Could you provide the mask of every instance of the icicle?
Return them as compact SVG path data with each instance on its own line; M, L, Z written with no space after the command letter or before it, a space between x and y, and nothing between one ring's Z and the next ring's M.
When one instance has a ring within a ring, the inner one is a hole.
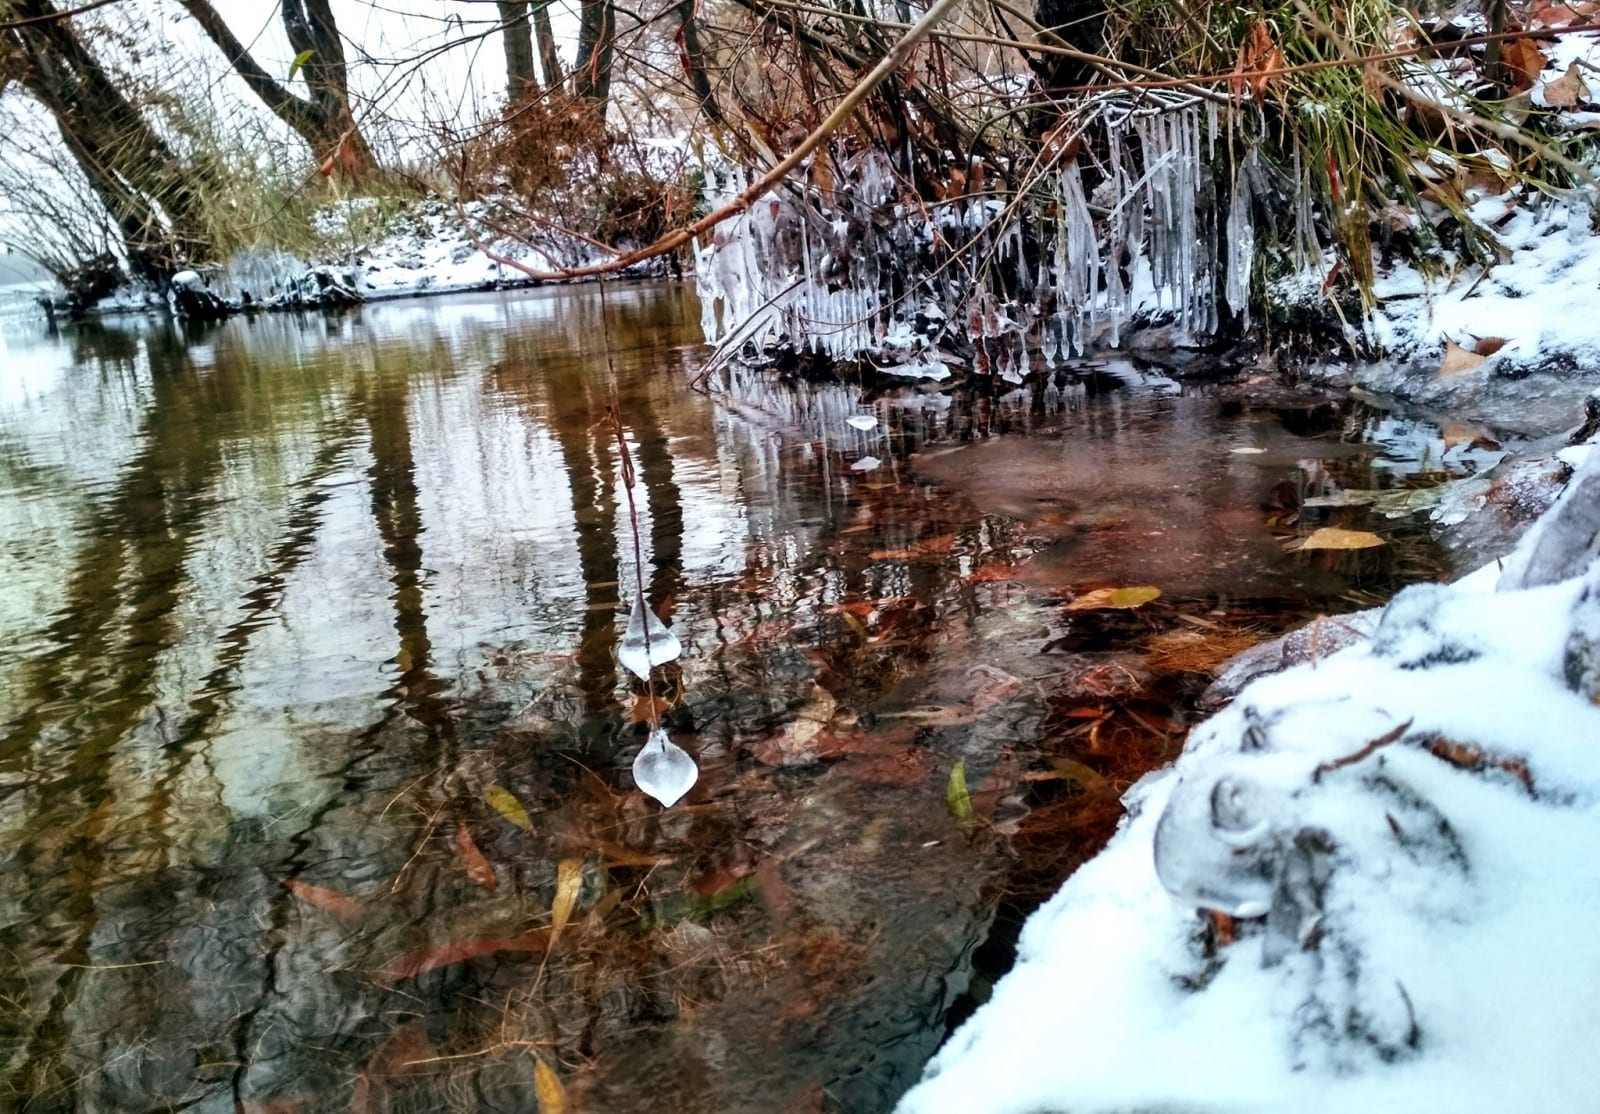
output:
M668 627L645 605L642 599L636 597L618 653L618 660L626 668L641 679L648 679L652 668L676 660L682 653L681 643Z
M651 734L644 747L636 757L632 768L635 782L639 789L656 800L664 807L671 807L684 797L698 780L698 768L693 758L680 747L671 742L665 730L657 728Z
M1242 316L1244 326L1249 326L1249 294L1251 269L1253 261L1254 233L1250 212L1252 197L1250 178L1256 159L1256 152L1254 147L1235 169L1234 179L1226 225L1226 264L1225 297L1230 310Z

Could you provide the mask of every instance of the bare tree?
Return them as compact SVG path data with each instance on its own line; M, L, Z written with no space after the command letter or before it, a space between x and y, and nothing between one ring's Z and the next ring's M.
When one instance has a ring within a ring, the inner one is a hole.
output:
M534 70L534 54L532 28L529 17L527 0L497 0L507 78L506 90L508 102L514 103L540 90Z
M267 107L305 140L316 158L329 169L337 168L355 178L365 177L376 169L375 159L353 116L348 95L348 68L341 39L328 0L281 0L281 14L291 46L303 61L298 71L305 81L310 96L301 97L267 73L238 39L209 0L179 0L182 5L222 51L232 67Z
M55 8L50 0L13 0L8 13L13 18L0 34L0 73L15 81L52 114L64 144L119 230L130 268L135 274L157 279L209 253L194 170L178 156L82 41L67 13Z
M612 0L580 0L580 22L576 61L572 78L572 87L574 94L593 103L602 116L609 99L616 30L616 14Z

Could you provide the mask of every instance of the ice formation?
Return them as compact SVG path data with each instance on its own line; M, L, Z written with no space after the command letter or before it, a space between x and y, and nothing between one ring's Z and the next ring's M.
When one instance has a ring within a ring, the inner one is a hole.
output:
M692 757L671 741L663 729L656 728L633 763L633 775L639 789L656 800L664 807L671 807L686 795L698 780L698 769Z
M1016 191L964 192L930 202L914 195L887 155L873 148L851 155L831 153L834 190L788 188L764 195L695 248L707 340L732 346L782 344L846 360L868 355L903 366L940 368L934 350L958 328L978 371L1017 382L1040 361L1047 367L1081 354L1098 338L1114 346L1135 309L1152 309L1191 336L1209 335L1219 324L1218 295L1234 315L1246 312L1255 246L1252 204L1262 187L1262 172L1248 140L1219 141L1219 106L1189 95L1146 93L1137 98L1107 95L1081 111L1076 136L1097 153L1043 160L1038 171L1025 171ZM723 204L745 187L741 177L708 175L708 201ZM1214 167L1228 168L1220 185Z
M618 653L618 660L627 669L642 680L648 680L652 668L676 660L682 653L681 644L675 635L644 603L642 598L636 597Z

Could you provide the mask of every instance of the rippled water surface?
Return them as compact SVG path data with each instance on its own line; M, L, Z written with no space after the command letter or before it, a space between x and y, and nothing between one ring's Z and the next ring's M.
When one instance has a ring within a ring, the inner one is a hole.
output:
M958 1008L1003 895L1054 884L1115 818L1115 796L1139 770L1172 755L1214 654L1307 615L1375 602L1406 580L1440 571L1416 525L1385 524L1385 548L1332 555L1292 552L1307 492L1412 483L1439 431L1347 407L1308 424L1305 411L1239 408L1132 371L1067 376L1047 397L889 397L725 372L697 391L698 308L684 287L576 288L371 306L347 317L255 317L191 335L163 322L85 326L59 337L10 335L0 385L0 1105L43 1111L531 1110L541 1085L592 1111L880 1112L912 1081ZM686 649L647 689L617 670L616 644L639 579ZM702 768L688 801L665 812L634 789L629 768L653 713ZM1134 611L1067 611L1061 605L1097 587L1158 586L1161 600ZM636 565L622 447L632 464L642 569Z

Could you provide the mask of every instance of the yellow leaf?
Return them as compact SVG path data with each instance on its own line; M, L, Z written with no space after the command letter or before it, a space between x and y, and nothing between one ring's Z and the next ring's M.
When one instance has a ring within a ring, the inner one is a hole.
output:
M539 1114L564 1114L568 1107L568 1100L564 1086L554 1070L541 1059L536 1056L534 1060L534 1070L535 1092Z
M582 879L582 861L575 858L567 858L558 862L556 891L552 903L552 923L551 938L552 946L569 919L575 907Z
M1467 350L1449 338L1445 339L1445 355L1438 372L1439 377L1451 376L1475 369L1485 363L1488 357Z
M1299 549L1348 550L1370 548L1385 545L1384 539L1373 533L1333 527L1324 527L1315 531L1300 544Z
M1139 607L1158 598L1162 593L1155 586L1131 586L1127 587L1096 589L1079 595L1065 606L1070 611L1113 609L1130 609Z
M531 819L525 808L516 797L500 785L491 785L483 791L483 799L506 819L520 828L531 833L532 829Z
M961 824L969 824L972 820L973 813L970 793L965 778L964 760L958 760L951 772L947 785L947 805L952 816Z

